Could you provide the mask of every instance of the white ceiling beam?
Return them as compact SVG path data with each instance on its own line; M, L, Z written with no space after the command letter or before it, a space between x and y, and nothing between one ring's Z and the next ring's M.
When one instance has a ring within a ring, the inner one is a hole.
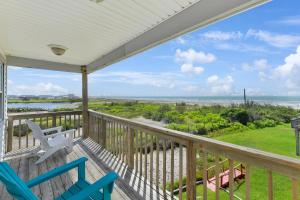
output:
M202 0L193 5L153 28L132 40L109 53L99 58L87 65L87 68L89 73L105 67L131 56L157 45L177 37L188 32L226 18L246 10L257 6L269 1L271 0L228 0L224 1L216 0Z
M81 67L82 66L63 63L49 61L32 59L28 58L19 57L11 56L6 56L7 64L7 65L12 66L30 68L34 68L50 70L61 71L70 72L81 73Z

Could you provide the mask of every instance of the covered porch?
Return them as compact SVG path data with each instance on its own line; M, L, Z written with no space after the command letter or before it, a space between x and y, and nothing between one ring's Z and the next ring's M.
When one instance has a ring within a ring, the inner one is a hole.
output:
M40 165L35 164L38 158L34 156L30 156L31 148L26 148L9 153L6 155L4 160L9 163L12 167L23 180L27 181L37 176L57 167L82 157L87 157L88 161L86 165L87 170L86 171L87 180L92 183L99 179L112 170L116 171L123 178L118 180L112 194L112 199L118 199L122 200L133 199L162 199L162 193L160 194L152 190L149 183L145 183L143 179L140 175L133 172L123 163L119 159L118 157L112 154L91 139L85 139L77 138L74 142L74 149L70 154L65 150L57 151L52 157L48 159ZM77 179L77 172L74 170L69 173L64 174L58 177L33 188L34 193L42 200L51 200L65 192ZM5 189L1 183L0 190L0 199L12 199Z
M114 199L185 199L191 194L195 195L192 199L198 198L209 199L236 199L235 193L236 165L240 166L241 171L244 175L245 187L244 199L250 199L255 193L255 185L251 184L252 170L261 169L267 174L266 185L260 186L266 188L265 196L269 199L276 199L276 190L279 186L272 178L279 175L290 180L290 195L293 200L299 199L299 187L300 163L298 159L222 142L212 139L172 130L109 115L88 109L89 125L89 138L82 137L83 120L81 111L45 113L41 114L25 114L9 115L9 123L6 141L6 146L13 149L7 149L4 160L8 161L24 180L71 160L84 156L89 158L87 167L88 179L92 182L112 170L117 172L120 176L113 194ZM74 133L75 141L74 151L68 154L65 150L59 151L40 165L33 165L37 158L30 153L40 144L33 139L30 131L24 134L24 130L18 128L20 124L24 124L25 119L29 119L46 128L52 127L53 125L78 130ZM70 181L64 182L64 176L47 183L49 187L40 186L35 192L46 195L41 198L51 199L65 190L76 178L76 173L71 173L66 175ZM228 178L228 186L226 190L221 187ZM222 178L227 170L227 179ZM224 162L228 162L228 167L224 168ZM199 194L199 186L203 187ZM214 179L213 184L209 179ZM214 171L213 175L208 171ZM213 194L209 191L213 189ZM32 171L28 169L37 169Z
M227 198L234 200L234 166L237 161L245 166L245 199L249 200L251 196L251 167L260 168L268 172L268 180L267 195L270 200L274 198L272 173L279 173L291 180L291 199L299 200L300 160L239 146L181 132L153 126L93 111L88 109L88 75L105 67L186 33L205 26L266 2L266 0L229 0L222 2L217 0L171 1L125 1L64 1L44 2L26 1L1 1L0 6L0 59L2 68L1 77L1 111L2 116L1 133L1 159L9 162L20 177L26 180L74 159L84 156L89 158L87 166L87 178L92 182L112 170L117 172L120 176L113 193L113 199L194 199L200 197L208 200L207 171L203 169L202 180L197 175L198 168L207 169L209 160L213 157L215 161L215 199L222 199L219 189L222 181L219 177L221 170L221 160L227 158L229 163L229 184ZM6 69L7 65L78 73L82 74L82 110L67 112L52 112L40 114L27 114L7 115L6 110L7 93L6 82ZM39 145L26 126L22 126L27 118L46 128L62 126L66 129L76 128L74 152L60 151L40 165L34 164L36 158L30 155L31 151ZM77 179L73 172L63 175L33 189L41 199L53 199L70 186ZM10 199L1 184L1 199ZM197 196L197 186L200 180L203 186L202 194ZM202 161L200 166L197 160ZM52 49L53 45L58 51Z

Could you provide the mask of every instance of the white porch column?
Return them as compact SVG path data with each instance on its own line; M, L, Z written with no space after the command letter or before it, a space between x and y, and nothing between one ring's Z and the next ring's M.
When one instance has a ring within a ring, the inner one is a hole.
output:
M82 102L83 120L83 138L85 138L89 137L89 125L88 108L88 77L87 73L86 66L82 66L81 68L82 76Z
M7 69L5 55L0 50L0 158L1 162L5 153L5 147L6 149L5 142L6 124L7 114L7 94L6 96L7 90Z

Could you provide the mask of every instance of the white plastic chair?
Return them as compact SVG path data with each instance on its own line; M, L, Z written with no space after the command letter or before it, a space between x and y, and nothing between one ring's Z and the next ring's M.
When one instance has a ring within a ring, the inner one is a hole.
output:
M34 164L38 164L42 162L53 154L57 151L61 149L66 148L69 153L73 150L73 135L76 130L75 129L64 131L62 132L62 126L42 130L39 125L38 125L30 120L26 120L26 122L31 130L34 138L40 141L40 145L39 150L38 148L36 152L39 157L40 157L36 163ZM45 133L50 133L55 131L58 133L48 134L48 135Z

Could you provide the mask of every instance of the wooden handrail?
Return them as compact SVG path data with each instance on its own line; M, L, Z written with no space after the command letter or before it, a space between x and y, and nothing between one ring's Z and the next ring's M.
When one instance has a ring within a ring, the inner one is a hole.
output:
M185 188L187 193L186 198L191 200L196 199L196 170L197 162L195 162L198 154L203 157L203 169L207 169L207 153L214 155L217 168L215 177L219 177L220 171L220 165L227 160L219 162L220 157L229 159L230 164L229 171L229 195L231 200L233 200L234 196L233 184L235 167L233 165L234 161L245 164L245 171L241 168L245 172L246 189L245 193L246 200L250 200L250 172L251 166L262 168L271 174L275 171L291 178L292 182L292 192L293 196L297 196L298 192L297 182L300 178L300 160L285 156L271 153L255 149L232 144L205 137L182 132L135 121L98 112L89 109L89 116L91 121L100 121L105 122L107 128L105 133L108 133L103 137L106 138L108 150L123 160L126 153L126 163L140 174L145 176L146 181L148 173L150 173L150 183L155 183L157 187L161 186L163 191L166 192L166 187L167 171L170 175L169 179L171 194L172 198L174 194L173 188L174 186L174 143L180 148L178 156L179 166L177 170L179 174L179 199L182 199L183 183L183 162L182 149L185 148L186 156L186 183ZM207 170L203 170L203 199L207 199L207 187L208 174ZM215 185L216 199L220 199L220 195L219 190L220 182L218 178ZM272 180L270 174L268 180L269 197L272 197ZM156 147L155 171L153 170L153 142ZM167 159L166 148L167 140L170 144L170 157ZM92 130L92 139L97 137L101 132ZM124 152L123 146L124 144L124 137L129 139L125 139L127 147L131 150ZM147 172L147 165L150 165L151 172ZM148 137L152 138L150 145L148 142ZM150 154L150 162L147 161L148 154ZM154 171L156 180L152 181ZM144 153L142 152L147 152L150 147L150 153ZM167 165L171 168L167 169Z
M82 111L78 110L79 111L69 111L55 112L21 113L8 114L8 120L6 140L6 153L11 151L16 150L23 148L27 148L30 146L35 146L35 142L36 142L34 138L29 139L29 131L28 127L24 126L26 119L40 119L35 123L43 124L47 126L47 128L51 127L60 126L64 125L65 127L78 129L74 137L81 135L80 121L81 119ZM19 134L14 137L14 126L16 126L19 128L15 131Z
M110 120L116 121L127 124L132 128L137 128L141 130L147 131L165 138L171 138L172 140L182 142L186 144L189 142L194 142L200 146L198 147L205 149L214 153L222 154L228 158L229 158L250 164L255 166L264 168L281 173L290 177L296 177L300 179L300 160L298 159L259 150L229 143L220 141L213 139L182 132L161 127L155 126L140 122L136 122L131 120L102 113L91 110L89 110L90 115L101 116L105 119Z
M78 110L74 111L65 111L53 112L49 112L33 113L18 113L8 114L8 118L14 120L19 119L32 118L37 117L35 118L42 117L52 116L63 115L67 115L82 114L82 112L81 110Z

